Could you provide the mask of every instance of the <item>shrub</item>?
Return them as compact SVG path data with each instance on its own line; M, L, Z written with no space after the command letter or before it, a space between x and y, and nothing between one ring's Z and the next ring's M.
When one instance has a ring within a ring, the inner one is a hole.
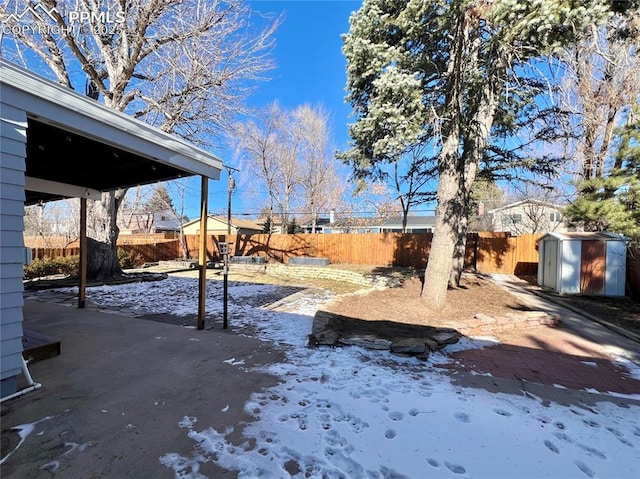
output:
M122 269L128 269L135 268L145 263L144 258L138 253L134 251L127 249L122 248L118 248L117 253L119 264Z
M79 264L79 256L74 256L36 259L29 265L25 265L24 270L24 275L25 279L28 279L56 274L60 274L71 275L78 274Z

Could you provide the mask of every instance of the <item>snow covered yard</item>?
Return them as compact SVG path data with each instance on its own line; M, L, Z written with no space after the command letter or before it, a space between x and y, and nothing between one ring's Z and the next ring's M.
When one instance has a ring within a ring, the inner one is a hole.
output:
M198 470L205 461L236 472L240 478L424 478L433 477L506 478L640 478L640 397L615 398L615 402L596 394L594 402L554 403L529 393L518 395L455 386L448 371L438 368L439 363L450 361L445 354L432 355L428 361L390 356L388 352L370 351L354 347L308 349L307 339L316 309L333 298L331 293L296 294L282 312L260 308L265 298L282 296L281 286L231 283L229 311L233 328L284 349L287 360L265 368L281 379L280 385L255 394L243 407L256 421L240 426L244 442L234 444L228 439L232 429L217 430L197 419L185 403L183 419L177 425L193 442L193 452L185 456L169 450L159 458L160 463L174 471L176 478L205 478ZM197 280L172 277L164 281L89 288L87 298L101 307L120 307L180 315L196 314ZM211 280L208 284L207 312L214 314L221 312L222 284ZM482 346L482 341L466 341L447 350ZM226 361L243 369L242 357L230 357Z

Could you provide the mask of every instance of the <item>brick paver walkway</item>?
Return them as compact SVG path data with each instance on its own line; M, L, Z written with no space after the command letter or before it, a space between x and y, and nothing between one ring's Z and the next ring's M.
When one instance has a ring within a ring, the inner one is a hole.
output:
M488 373L496 377L519 380L580 390L596 390L601 393L640 394L640 380L633 378L625 367L603 357L592 357L553 350L537 348L531 345L527 346L512 344L501 344L480 349L474 349L457 352L452 354L453 363L442 365L442 367L483 374Z

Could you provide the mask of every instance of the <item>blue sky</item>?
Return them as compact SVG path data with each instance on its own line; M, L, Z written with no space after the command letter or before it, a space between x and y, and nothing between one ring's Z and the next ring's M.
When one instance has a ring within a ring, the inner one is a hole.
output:
M279 1L253 0L247 3L256 11L266 14L283 15L283 21L276 33L276 44L273 55L277 67L270 74L271 80L260 84L248 103L253 107L262 107L276 100L287 110L306 103L316 105L321 104L329 111L335 147L342 150L347 146L348 138L347 125L351 109L344 101L346 81L346 61L341 51L342 44L341 35L348 32L350 13L361 6L361 0L283 0ZM221 180L210 182L209 209L214 212L226 211L227 197L227 174L223 172ZM258 206L248 198L242 198L249 194L247 182L238 181L238 190L233 193L233 213L255 212ZM186 215L192 218L199 214L199 180L193 178L189 184L186 201ZM236 166L231 152L218 151L225 164Z

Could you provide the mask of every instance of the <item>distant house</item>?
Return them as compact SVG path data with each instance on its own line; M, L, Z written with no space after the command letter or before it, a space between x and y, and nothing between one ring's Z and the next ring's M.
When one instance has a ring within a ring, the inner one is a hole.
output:
M188 221L188 217L178 218L174 212L168 209L150 212L146 211L135 211L131 212L123 211L119 216L118 221L118 225L120 229L120 234L124 235L131 234L142 234L149 233L153 234L162 233L179 233L182 222Z
M360 218L331 221L323 219L319 219L317 223L317 232L326 234L347 233L363 234L366 233L389 233L402 232L402 225L403 221L402 217L384 218L386 217L373 217L369 218ZM406 233L433 233L435 226L435 216L407 216ZM307 225L308 233L311 227Z
M433 233L435 226L435 216L407 216L406 233ZM398 218L385 218L380 226L380 232L402 232L402 225L403 221L402 216Z
M564 206L558 205L533 199L526 199L487 211L487 218L491 231L502 232L507 232L515 236L523 234L530 234L554 232L560 233L570 231L563 217Z
M231 235L242 234L257 234L263 232L263 226L253 221L243 220L235 218L231 218ZM226 217L213 215L209 215L207 221L207 235L226 235L228 231L228 222ZM200 235L200 218L199 218L183 225L183 233L186 235Z
M330 218L317 218L315 226L315 233L322 234L330 233L331 231L332 222ZM314 232L313 230L313 226L311 223L307 223L300 226L304 233L310 234Z

